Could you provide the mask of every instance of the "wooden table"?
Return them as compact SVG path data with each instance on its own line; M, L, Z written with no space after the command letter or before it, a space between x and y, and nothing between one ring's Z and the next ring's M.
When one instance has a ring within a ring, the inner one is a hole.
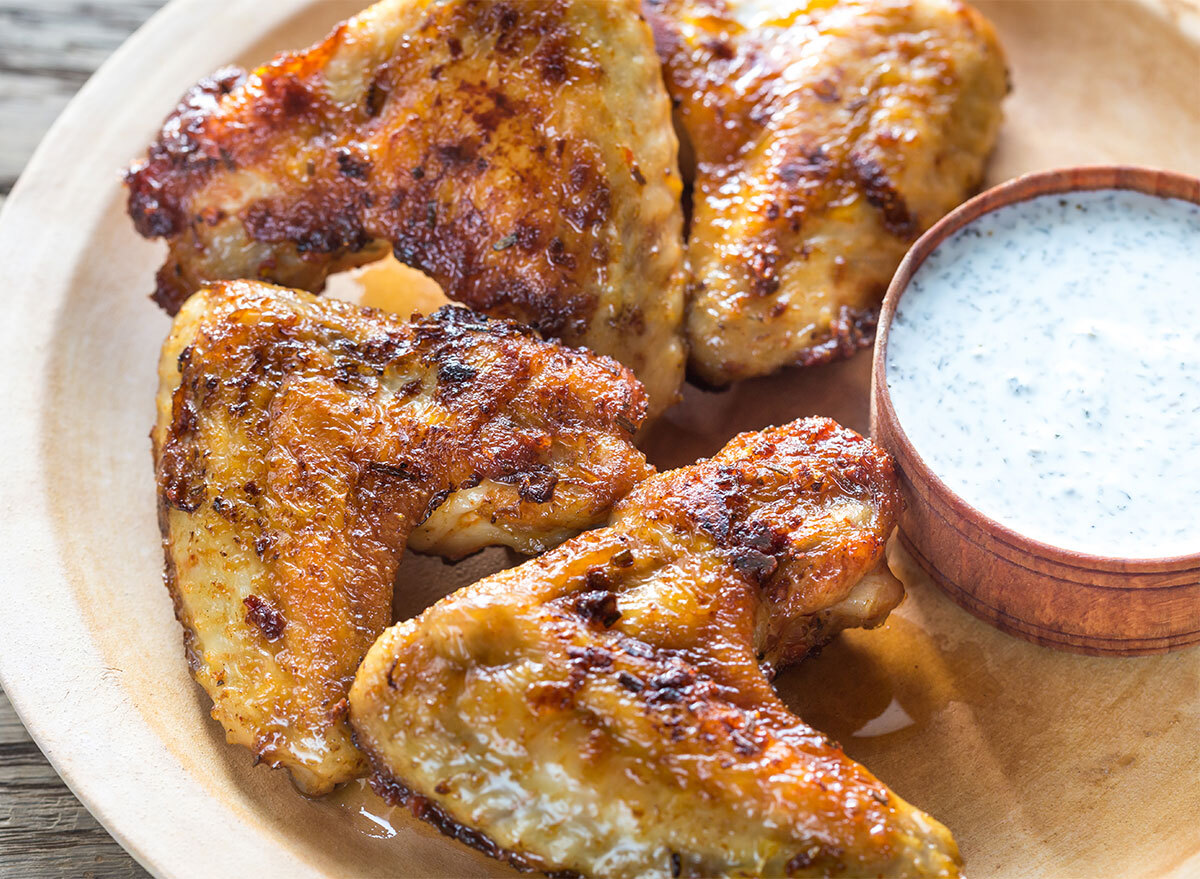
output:
M0 205L39 141L74 93L109 54L166 0L0 0ZM0 690L0 878L5 879L40 879L44 877L87 877L97 879L123 879L148 875L104 830L70 792L29 737L5 695Z

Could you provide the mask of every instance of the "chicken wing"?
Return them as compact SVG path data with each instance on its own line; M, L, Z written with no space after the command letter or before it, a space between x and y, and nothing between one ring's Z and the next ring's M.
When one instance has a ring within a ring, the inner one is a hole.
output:
M450 298L492 315L521 320L548 336L614 356L645 383L654 412L675 402L685 358L681 333L684 275L677 142L650 29L639 16L636 0L538 0L519 2L385 0L340 25L324 42L296 54L284 54L250 74L229 68L198 84L168 119L148 155L128 170L129 211L140 234L168 239L170 256L159 272L155 299L172 314L204 281L251 277L319 292L328 274L376 259L391 245L398 259L434 277Z
M535 552L606 518L612 505L652 471L630 441L644 414L645 394L629 372L611 360L539 340L522 327L451 306L412 324L390 315L255 282L226 282L204 288L183 305L163 350L153 439L166 570L193 675L213 699L213 716L225 726L230 741L252 748L258 758L289 769L301 790L318 795L366 769L345 721L348 689L360 659L391 620L392 581L405 544L417 527L422 548L456 557L493 543Z
M681 125L694 157L693 212L687 246L691 275L686 332L691 351L689 373L712 386L770 373L785 365L808 365L846 356L872 341L879 304L889 279L912 240L978 186L1000 124L1000 102L1007 89L1005 61L990 23L960 0L793 0L776 6L751 0L644 0Z
M376 790L457 838L523 868L607 877L682 876L952 876L959 870L957 847L944 827L905 802L786 708L768 683L769 669L798 658L845 626L878 624L904 595L881 559L901 504L891 459L869 442L827 419L811 419L735 438L713 459L650 478L617 507L610 527L585 533L543 556L461 590L382 636L365 658L350 693L351 723L373 766Z

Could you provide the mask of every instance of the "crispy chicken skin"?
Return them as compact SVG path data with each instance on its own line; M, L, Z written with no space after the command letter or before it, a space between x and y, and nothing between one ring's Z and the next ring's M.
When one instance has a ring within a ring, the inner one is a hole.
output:
M644 416L644 393L630 373L611 360L539 340L525 328L452 306L409 324L394 316L256 282L225 282L204 288L183 305L163 350L153 441L166 569L193 674L210 696L230 741L247 746L271 765L287 767L301 790L318 795L366 769L345 721L347 691L361 658L391 620L393 580L401 553L417 525L422 549L457 557L489 544L507 544L531 553L605 520L612 506L652 470L629 440Z
M688 244L691 279L686 326L692 377L718 386L794 364L809 365L847 356L872 341L878 308L889 279L913 239L977 188L1000 125L1000 102L1007 89L1005 62L993 29L983 16L959 0L790 0L777 6L750 0L645 0L680 126L694 155L693 208Z
M398 259L431 275L450 297L479 311L528 323L544 334L612 356L631 368L647 388L652 412L676 400L685 360L681 329L685 280L676 136L650 29L639 16L636 0L385 0L339 26L325 41L305 51L280 56L249 74L228 68L197 84L165 123L157 140L127 174L130 214L141 235L167 238L170 250L153 297L172 314L205 280L252 278L319 292L328 274L376 259L391 245Z
M372 762L376 789L457 838L523 868L607 877L677 876L954 876L960 857L946 828L909 805L783 706L768 682L770 668L795 660L845 626L880 623L904 593L881 559L901 503L891 460L873 444L827 419L810 419L734 438L716 458L650 478L617 507L610 526L574 538L546 555L485 579L442 600L417 618L390 628L368 652L350 692L350 713L357 740Z

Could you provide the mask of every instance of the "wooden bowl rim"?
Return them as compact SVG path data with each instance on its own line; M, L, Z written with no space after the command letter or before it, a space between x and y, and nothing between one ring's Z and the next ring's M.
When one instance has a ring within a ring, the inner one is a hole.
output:
M1200 567L1200 551L1183 555L1137 558L1084 553L1036 540L1010 528L972 506L946 485L915 449L894 410L886 380L886 355L891 323L899 301L917 270L937 247L952 234L993 210L1044 195L1107 189L1131 190L1162 198L1176 198L1200 205L1200 178L1177 172L1132 165L1089 165L1029 173L998 184L963 203L932 226L909 249L892 278L882 304L872 362L872 401L879 419L885 421L900 454L914 465L910 480L915 476L964 520L970 521L1015 551L1070 567L1119 573L1164 573ZM1134 584L1133 588L1156 588L1145 584Z

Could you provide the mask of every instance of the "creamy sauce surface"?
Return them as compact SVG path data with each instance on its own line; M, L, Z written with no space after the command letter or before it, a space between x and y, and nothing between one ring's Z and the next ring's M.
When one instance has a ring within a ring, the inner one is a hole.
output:
M1200 552L1200 205L1127 191L1102 190L1064 195L1046 195L988 213L943 242L917 271L901 300L890 329L886 365L887 384L897 416L917 452L948 487L981 512L1029 538L1088 554L1151 558Z

